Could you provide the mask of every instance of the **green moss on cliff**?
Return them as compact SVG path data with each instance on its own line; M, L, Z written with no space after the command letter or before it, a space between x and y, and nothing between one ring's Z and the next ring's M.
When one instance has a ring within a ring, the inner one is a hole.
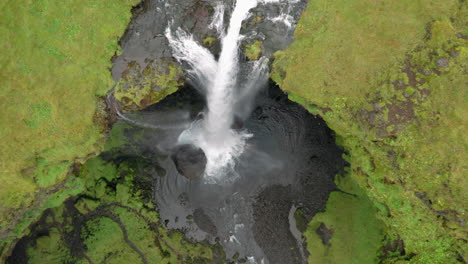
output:
M324 264L329 263L347 263L352 264L373 263L377 263L384 238L384 228L383 223L376 218L376 209L365 193L349 176L343 177L337 176L337 186L346 193L337 191L330 194L325 211L314 216L307 229L305 236L307 240L307 248L310 254L308 258L310 263Z
M140 65L134 62L130 63L127 69L117 84L114 91L114 96L122 105L124 110L133 110L142 109L163 99L168 95L177 91L178 87L183 85L183 71L176 63L167 59L163 59L150 63L145 69L141 70Z
M44 263L45 259L49 263L197 263L212 263L213 255L211 247L205 245L192 243L184 239L183 234L165 229L152 202L152 190L154 162L149 162L143 157L131 157L127 155L122 159L119 155L119 149L131 147L132 143L125 136L129 127L124 123L118 122L113 128L105 148L108 152L103 156L114 157L110 162L100 157L91 158L77 170L79 177L75 178L79 183L76 187L75 197L70 198L64 203L54 204L54 208L46 211L37 223L32 226L30 234L22 239L8 263Z
M289 94L290 99L299 102L312 112L321 115L338 136L338 143L345 147L348 153L347 158L351 165L351 176L367 193L379 210L379 216L386 225L391 236L396 240L399 236L404 242L406 255L401 260L417 263L456 263L467 258L467 247L464 240L467 236L466 221L467 196L464 190L467 186L465 161L466 151L466 90L467 58L463 51L467 48L464 19L467 15L466 1L368 1L352 2L343 0L332 3L325 1L311 1L303 15L295 32L296 40L287 50L277 53L271 77ZM384 260L393 263L400 258Z
M85 183L85 191L65 204L48 211L42 218L38 226L33 229L33 236L25 238L26 256L29 264L42 263L46 259L53 263L63 263L67 261L72 261L76 263L104 263L190 263L195 260L199 263L210 263L213 258L211 248L198 244L193 244L185 241L182 235L176 232L170 232L162 227L157 213L151 201L151 197L147 197L135 183L151 176L136 172L144 169L145 164L138 160L129 159L117 165L105 161L98 157L90 160L81 168L80 177Z
M49 203L56 203L49 198L55 194L61 202L70 192L61 188L70 164L84 161L88 154L100 150L101 125L96 123L95 116L98 97L104 95L112 86L112 80L108 69L111 65L110 59L117 49L118 41L130 19L130 8L137 0L115 1L100 1L96 0L74 1L30 0L26 1L5 1L0 4L2 11L0 18L0 46L5 52L0 53L0 100L2 107L0 118L0 180L3 186L0 191L0 255L2 259L13 239L22 235L24 230Z

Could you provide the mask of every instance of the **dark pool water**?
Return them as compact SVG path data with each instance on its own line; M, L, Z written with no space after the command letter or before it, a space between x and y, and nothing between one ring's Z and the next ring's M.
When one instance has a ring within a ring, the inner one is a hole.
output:
M239 178L233 182L218 184L207 184L202 180L190 180L179 174L171 157L177 146L177 137L184 129L177 125L194 120L203 109L205 104L201 96L196 93L193 88L186 87L150 108L127 116L135 121L126 136L134 146L122 151L122 155L141 155L151 158L155 164L153 194L155 204L166 227L183 231L188 239L213 243L219 242L223 247L229 259L236 255L250 263L304 263L307 255L300 234L295 225L294 211L298 209L302 211L306 219L310 219L315 213L323 209L330 192L337 189L332 179L343 169L342 150L335 145L332 133L323 120L310 114L299 105L288 100L286 95L274 85L270 83L256 98L253 112L248 119L243 122L244 126L254 136L248 140L248 146L235 165Z

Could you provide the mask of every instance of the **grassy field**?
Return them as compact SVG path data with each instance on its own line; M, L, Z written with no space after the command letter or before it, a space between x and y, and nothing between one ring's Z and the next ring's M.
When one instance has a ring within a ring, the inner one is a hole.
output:
M91 154L100 151L103 127L97 120L102 120L103 104L100 99L113 84L110 74L111 58L118 49L118 41L130 19L130 8L139 1L133 0L110 1L92 0L79 1L28 0L24 1L2 1L0 21L0 47L2 51L0 55L0 101L1 105L0 126L0 180L2 184L0 191L0 255L4 254L10 242L23 232L25 227L38 216L45 206L59 203L76 191L63 189L62 185L69 180L67 175L71 164L84 162Z
M330 127L337 133L338 141L347 151L346 159L351 163L351 177L362 187L379 210L378 216L386 224L389 241L403 240L406 254L394 254L386 262L437 263L456 263L468 259L467 246L466 211L468 198L465 190L468 186L466 175L467 138L465 132L467 128L467 37L466 18L468 14L466 1L445 0L409 1L348 1L344 0L332 1L318 0L310 2L299 23L295 33L295 41L288 49L277 53L271 77L289 94L289 98L302 104L313 113L322 115Z

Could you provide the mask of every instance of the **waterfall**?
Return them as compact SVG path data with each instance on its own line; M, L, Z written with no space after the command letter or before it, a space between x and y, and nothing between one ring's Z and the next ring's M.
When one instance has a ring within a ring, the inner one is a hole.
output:
M246 147L246 140L253 135L244 130L235 130L231 128L235 119L236 109L241 109L239 116L246 116L245 112L250 108L259 86L258 80L267 80L267 59L263 58L256 62L251 63L251 72L242 84L238 78L239 70L238 54L241 37L240 32L242 23L248 16L251 9L257 6L257 0L237 0L230 20L227 33L223 27L224 7L221 3L215 10L214 18L210 26L217 31L221 40L221 52L217 62L209 50L197 43L191 35L178 28L174 35L169 26L166 31L166 36L173 50L173 56L180 62L186 63L189 67L188 72L191 79L206 97L208 110L204 115L203 119L195 121L191 126L180 135L179 142L183 144L192 144L201 148L207 157L207 161L204 180L210 182L228 181L237 178L234 168L236 159L240 156Z

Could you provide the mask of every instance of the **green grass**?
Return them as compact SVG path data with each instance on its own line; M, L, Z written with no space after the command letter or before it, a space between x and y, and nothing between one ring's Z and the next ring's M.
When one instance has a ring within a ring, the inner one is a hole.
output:
M12 234L14 227L30 209L41 207L46 201L48 197L42 197L40 193L65 179L68 164L85 161L89 154L101 150L101 125L95 122L98 99L114 84L109 72L111 65L110 59L118 49L118 41L130 19L130 8L139 1L133 0L111 1L90 0L80 1L26 0L28 1L3 1L0 5L2 14L0 18L0 48L4 51L0 55L0 101L2 108L0 119L0 180L3 186L0 191L0 234L10 236L21 235L22 231ZM0 255L4 255L5 245L0 245Z
M36 240L36 246L33 248L28 248L27 251L30 257L27 263L37 263L58 264L62 264L74 260L70 256L69 249L65 246L64 242L60 240L60 232L55 228L51 228L48 235L45 235Z
M123 233L118 224L111 219L106 217L100 217L87 222L86 228L88 234L85 241L85 246L89 249L87 253L90 258L97 263L101 263L109 261L109 263L141 263L140 256L127 245L123 238Z
M340 192L335 192L331 193L326 206L325 212L317 213L309 224L305 235L307 243L307 248L310 254L308 258L310 264L323 264L344 263L351 264L374 263L378 262L379 251L382 246L384 238L384 227L382 222L376 218L376 209L363 190L347 176L343 177L337 176L337 184L340 189L346 192L356 195L354 196ZM329 242L330 246L324 245L320 237L316 232L321 224L325 224L326 227L331 230L332 236Z
M313 113L322 115L329 126L337 133L338 141L349 153L346 157L351 165L351 176L361 186L379 209L379 216L387 226L390 236L403 239L407 256L386 260L387 262L406 261L413 263L455 263L462 257L466 260L468 256L466 242L467 230L463 223L467 221L466 212L468 198L464 190L468 187L465 158L467 154L466 136L467 122L466 114L467 110L466 99L467 42L459 34L466 34L465 18L468 14L466 1L334 1L311 1L299 22L295 35L296 41L286 50L277 53L271 77L289 94L289 98L300 103ZM449 61L449 67L437 66L440 59Z

